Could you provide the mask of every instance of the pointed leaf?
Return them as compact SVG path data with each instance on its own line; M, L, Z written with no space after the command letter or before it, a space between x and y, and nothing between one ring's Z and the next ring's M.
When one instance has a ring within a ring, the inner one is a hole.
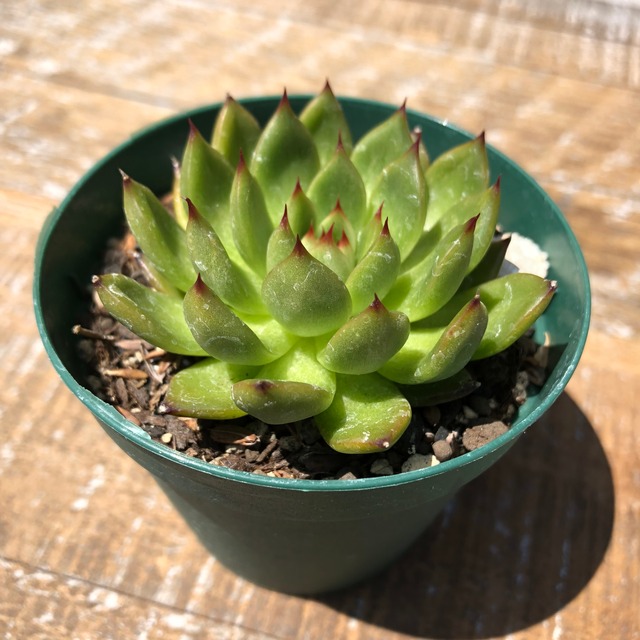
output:
M363 136L356 144L351 155L351 160L361 174L368 192L373 186L383 169L407 150L413 142L407 122L406 112L404 105L389 118Z
M343 211L355 228L361 228L366 214L367 196L364 184L358 171L349 158L341 141L333 156L315 177L308 190L308 196L314 204L318 214L322 219L333 210L335 203L339 200Z
M353 146L349 127L341 106L335 97L328 82L327 82L322 92L307 105L300 114L300 119L311 134L318 150L321 164L326 164L333 155L340 135L346 152L350 154Z
M231 224L234 243L239 253L244 260L258 275L263 276L266 271L266 257L268 241L274 227L266 207L262 190L249 171L241 154L231 191L230 204Z
M308 252L316 259L331 269L344 283L351 272L352 266L351 261L339 247L333 236L333 231L330 227L317 241L308 244Z
M462 370L471 359L478 347L487 326L487 310L477 295L460 310L446 328L420 329L413 328L410 336L403 348L380 369L381 374L396 382L406 384L418 384L446 379Z
M184 300L184 318L195 339L205 352L218 359L235 364L250 365L261 365L278 357L270 352L247 324L224 303L199 277L195 284L186 294Z
M403 314L398 312L389 312L376 296L373 303L356 316L352 318L333 335L326 346L318 355L318 361L328 369L338 373L359 375L376 371L399 350L406 341L410 331L409 319Z
M288 218L290 227L294 234L302 236L307 233L312 226L320 223L320 218L313 203L304 192L298 180L293 192L287 203Z
M192 285L196 275L191 264L184 231L164 207L150 189L123 174L123 192L124 210L128 224L147 260L160 275L180 290L185 291Z
M173 353L188 355L206 355L194 339L183 317L181 299L174 296L150 289L121 274L107 274L94 278L94 286L102 302L109 313L135 334L160 348Z
M355 267L345 282L352 299L353 311L357 313L366 307L375 293L382 298L387 294L397 278L400 265L400 254L398 248L389 232L388 224L386 222L378 238L369 251Z
M247 313L260 313L265 311L264 305L260 296L259 287L250 274L232 261L211 225L201 216L192 202L188 199L189 219L187 227L187 240L192 260L204 283L210 288L228 305L237 310Z
M319 364L315 357L315 350L311 341L301 341L282 358L262 368L255 379L249 379L234 384L232 393L234 400L239 407L248 413L269 424L284 424L311 417L323 411L330 405L335 392L335 376Z
M285 211L279 225L275 228L270 237L267 247L267 273L273 269L273 267L289 256L294 248L296 241L296 236L290 227L288 215L288 209L285 205Z
M434 313L448 302L458 289L467 270L473 246L473 234L477 218L473 218L465 224L455 227L439 242L434 251L421 263L406 273L400 276L384 301L389 307L404 311L412 322L422 319Z
M228 95L226 100L216 119L213 132L212 141L213 148L220 152L230 165L234 167L238 165L240 152L244 152L245 157L250 158L261 133L260 125L252 114L243 106Z
M267 207L272 217L277 220L281 216L284 206L298 181L306 189L320 168L320 163L315 145L310 133L294 114L285 93L275 113L266 126L255 148L251 163L251 171L263 190Z
M351 245L355 244L356 240L356 232L351 222L347 217L342 209L339 199L334 208L321 222L319 226L319 231L326 232L331 229L333 233L333 237L336 242L340 241L343 235L346 234L348 240Z
M474 244L469 266L469 271L476 267L486 252L493 238L498 220L500 201L500 183L498 180L494 185L484 190L466 197L446 212L437 224L440 228L440 234L443 235L455 226L463 223L473 216L479 215L474 234Z
M417 243L425 223L428 201L429 197L426 182L420 165L417 142L413 144L405 153L385 167L374 185L370 198L371 205L378 207L384 201L384 215L389 219L389 227L400 251L402 259L406 258Z
M429 192L429 202L426 223L426 228L430 229L437 223L446 212L459 202L470 195L484 190L488 187L489 175L489 170L484 138L484 133L473 140L462 144L444 153L434 161L426 172L426 176Z
M375 373L355 376L336 374L337 386L334 399L329 408L315 417L315 421L323 437L330 446L337 451L350 454L364 454L387 450L396 443L411 421L411 408L408 402L393 383Z
M234 403L231 393L232 386L237 382L254 376L257 368L217 361L211 358L207 358L177 373L171 380L164 400L160 408L161 412L168 414L215 420L231 420L247 414Z
M548 306L557 288L557 282L542 279L535 275L523 273L515 273L486 282L480 285L457 293L446 305L435 314L418 323L416 328L432 328L446 325L455 314L459 308L478 294L488 311L488 321L487 328L479 347L473 356L474 360L497 354L507 348L523 335Z
M557 288L557 282L543 279L531 274L517 273L487 282L479 287L478 291L489 312L489 322L483 339L473 358L475 360L491 356L503 351L523 335L548 306Z
M212 226L228 251L233 247L230 218L228 209L230 192L234 174L233 168L217 150L213 149L192 123L181 165L181 175L180 179L182 196L191 200L200 212Z
M345 285L333 271L311 256L298 239L290 256L273 268L265 277L262 288L262 299L273 317L288 330L297 335L304 336L320 335L336 329L344 323L351 313L351 300Z
M357 237L356 254L358 261L370 250L373 243L377 241L383 228L382 214L383 208L383 204L381 204L374 214L358 233Z

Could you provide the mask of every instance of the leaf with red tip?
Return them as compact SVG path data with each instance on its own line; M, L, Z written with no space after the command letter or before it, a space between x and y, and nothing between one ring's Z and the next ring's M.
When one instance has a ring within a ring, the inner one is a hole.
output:
M299 179L303 188L307 188L320 168L320 163L316 147L310 133L295 115L285 94L279 106L263 131L252 156L251 171L263 190L267 207L271 215L277 219L281 216L283 208Z
M356 231L353 225L349 219L345 214L342 208L340 200L338 200L335 205L332 211L323 219L318 227L318 231L325 232L332 228L333 232L333 237L336 242L340 241L344 233L350 243L355 243L356 239Z
M308 192L308 196L314 204L318 215L322 218L326 217L333 209L339 199L343 211L355 228L360 228L365 221L367 202L367 194L361 176L347 155L343 147L339 145L332 157L316 176L310 186Z
M322 92L316 97L310 101L300 114L300 120L310 132L317 147L321 165L325 165L332 157L340 135L342 144L347 155L351 153L353 147L351 133L345 116L341 106L327 82Z
M201 216L192 202L187 200L189 219L186 232L188 245L192 261L204 282L228 305L239 311L255 314L261 313L265 311L259 292L260 285L253 273L234 262L229 256L222 243L209 223Z
M186 291L193 283L196 275L191 264L184 231L164 207L150 189L123 174L123 198L125 215L129 226L146 258L161 276L182 291Z
M339 247L333 236L333 228L329 228L320 238L313 242L305 245L311 255L329 268L340 277L343 282L346 281L353 266L347 256Z
M394 384L376 373L355 376L336 374L337 387L333 401L327 410L317 415L315 421L322 436L329 445L337 451L349 454L364 454L385 451L394 445L407 428L411 420L411 406Z
M182 300L174 296L150 289L121 274L108 274L94 278L94 285L102 303L110 314L136 335L162 349L177 354L202 356L207 354L194 339L185 321L182 311Z
M245 416L246 412L239 408L233 400L231 392L234 383L255 376L258 367L231 364L207 358L179 372L171 378L161 409L167 414L215 420L229 420Z
M216 358L233 364L250 365L262 365L279 357L282 353L275 353L269 350L248 324L235 313L199 278L191 289L186 293L183 305L184 317L189 328L195 339L205 352Z
M376 295L374 301L360 313L349 320L331 337L324 349L318 353L318 361L328 369L338 373L357 375L375 372L396 353L406 341L410 331L410 322L404 314L387 310Z
M291 229L295 235L304 236L312 226L320 223L320 218L313 203L305 193L298 180L295 188L287 203L288 219Z
M527 331L548 306L557 288L556 282L543 279L536 275L524 273L515 273L486 282L478 286L459 292L440 310L432 316L421 321L417 326L421 328L427 328L445 325L461 306L478 294L488 310L488 325L479 347L473 356L474 360L497 354L506 349Z
M261 187L251 174L241 157L232 186L229 206L233 239L236 247L240 255L244 260L260 277L266 273L266 258L268 241L275 225L270 218Z
M370 205L377 207L380 203L384 202L384 215L388 218L390 230L398 246L402 260L408 256L417 243L425 223L429 196L425 179L420 164L417 145L415 142L406 152L385 167L374 185L370 195Z
M228 96L216 119L212 137L212 146L223 155L232 167L238 164L240 151L244 152L245 158L251 158L253 152L261 133L260 125L253 115L242 105L234 100L231 96Z
M484 133L473 140L453 148L444 153L433 162L426 173L426 177L429 190L429 202L426 223L427 230L433 228L447 211L467 197L471 195L487 189L489 181L489 169L484 137Z
M385 303L392 308L404 311L413 323L434 313L450 300L458 289L467 271L472 251L474 230L478 217L454 228L442 238L433 251L420 263L399 277L385 299Z
M396 160L413 142L407 121L405 108L401 108L385 121L372 129L359 140L354 147L351 157L353 163L359 171L368 191L373 187L383 169L390 163Z
M368 252L356 265L346 281L346 285L352 298L353 312L359 312L367 306L375 293L382 298L389 292L397 277L400 266L400 252L389 232L388 226L386 222L377 239Z
M320 365L316 359L312 341L302 340L280 359L265 366L256 374L256 378L240 381L233 385L232 393L235 403L244 411L268 424L285 424L308 418L322 412L331 404L335 391L335 375Z
M207 142L192 123L190 133L182 158L180 182L182 196L191 200L200 212L212 226L228 251L235 250L232 239L231 226L229 215L229 198L234 174L234 170L224 157Z
M323 334L333 330L344 323L351 313L351 299L343 282L332 270L311 256L298 238L295 246L290 256L275 266L265 277L262 288L262 298L271 314L286 329L299 336L314 336Z
M273 269L273 267L289 256L294 248L296 240L296 236L290 227L288 213L288 207L286 206L280 224L274 229L268 241L266 263L267 261L267 273Z
M409 337L402 349L380 369L380 373L393 381L404 384L418 384L446 379L456 374L466 366L476 351L487 327L487 310L477 295L458 312L448 326L431 328L413 328Z

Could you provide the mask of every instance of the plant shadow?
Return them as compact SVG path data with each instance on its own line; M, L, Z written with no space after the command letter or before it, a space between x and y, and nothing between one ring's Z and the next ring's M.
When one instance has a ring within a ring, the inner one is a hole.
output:
M395 565L379 576L363 584L318 598L320 602L369 624L421 638L474 639L503 636L542 621L564 607L588 584L601 562L610 542L614 516L614 489L610 466L592 425L565 392L538 423L525 433L511 451L486 473L459 492L440 517Z

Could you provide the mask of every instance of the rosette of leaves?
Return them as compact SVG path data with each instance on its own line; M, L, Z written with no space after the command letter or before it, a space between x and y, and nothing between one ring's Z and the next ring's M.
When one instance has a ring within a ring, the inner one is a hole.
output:
M355 142L338 100L328 86L296 116L285 93L270 120L263 127L243 105L228 97L217 117L210 143L192 124L176 176L172 212L148 188L123 174L124 211L152 279L149 287L116 273L93 278L105 309L137 335L167 352L202 357L172 378L161 410L177 415L224 420L250 415L273 426L313 418L328 445L341 452L366 453L387 449L395 443L411 421L412 407L429 405L436 397L460 395L474 386L465 365L505 350L532 325L551 300L556 284L524 272L497 277L509 239L496 235L500 196L500 183L489 184L489 168L483 135L449 150L430 163L421 135L410 129L404 106Z

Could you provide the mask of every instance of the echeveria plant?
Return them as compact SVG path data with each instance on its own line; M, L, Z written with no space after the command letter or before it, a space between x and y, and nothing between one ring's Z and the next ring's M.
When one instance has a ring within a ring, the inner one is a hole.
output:
M177 176L171 213L150 190L124 174L124 211L152 278L148 287L117 273L93 278L105 309L136 334L165 351L202 358L173 377L161 409L166 413L225 421L249 414L269 424L283 424L313 417L328 445L341 452L364 453L387 449L395 443L411 421L412 407L428 405L436 396L462 394L471 381L465 367L472 359L486 358L507 348L530 327L551 300L556 284L524 272L498 277L508 240L496 235L500 195L499 182L491 185L483 135L448 151L430 163L419 132L410 130L404 106L354 143L342 110L328 85L297 117L285 95L264 129L242 105L229 97L219 113L210 144L192 124Z

